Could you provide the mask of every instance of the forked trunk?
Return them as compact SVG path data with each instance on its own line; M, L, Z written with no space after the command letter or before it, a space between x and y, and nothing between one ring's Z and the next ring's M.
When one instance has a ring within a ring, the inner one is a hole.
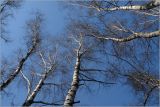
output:
M38 92L39 92L42 87L44 82L47 77L48 73L53 70L52 68L48 70L40 80L36 87L35 88L32 92L27 98L25 102L23 104L24 107L28 106L32 106L30 105L34 103L34 99L36 96Z

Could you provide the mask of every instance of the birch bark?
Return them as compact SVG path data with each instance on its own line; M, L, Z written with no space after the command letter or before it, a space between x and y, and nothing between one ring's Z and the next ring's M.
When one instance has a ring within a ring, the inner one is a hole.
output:
M27 107L25 106L29 106L34 103L34 100L37 94L40 90L42 87L44 82L48 75L48 73L52 71L53 69L53 67L51 67L42 77L37 85L30 95L28 96L26 100L23 104L22 106Z
M90 35L98 39L109 40L117 42L125 42L133 40L139 38L148 38L159 37L160 35L160 30L157 31L145 33L139 32L141 33L135 33L127 37L123 38L119 38L109 37L104 37L102 36Z
M76 61L75 68L73 75L73 79L71 84L71 88L69 90L65 99L64 106L73 106L75 97L76 95L76 93L79 87L79 77L80 63L80 57L78 51L77 53L77 57Z
M25 62L31 54L32 54L36 47L38 43L37 42L33 44L33 45L28 52L25 57L21 59L16 70L10 75L8 79L1 84L0 85L0 91L3 91L15 78L20 72Z

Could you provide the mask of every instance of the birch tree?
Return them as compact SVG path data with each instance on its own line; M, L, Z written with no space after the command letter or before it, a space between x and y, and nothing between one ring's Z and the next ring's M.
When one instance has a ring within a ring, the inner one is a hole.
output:
M31 104L36 103L40 103L44 104L43 103L45 104L44 102L42 101L35 101L35 98L39 91L41 90L42 86L46 84L45 81L50 73L52 72L56 72L55 71L57 65L56 64L56 59L51 58L55 61L51 61L51 59L49 56L50 62L46 61L46 60L40 51L39 54L44 65L42 66L44 66L44 70L45 70L41 75L40 73L40 77L41 77L39 81L33 90L32 92L30 88L28 88L28 94L26 99L24 103L23 102L23 106L31 106ZM48 102L48 105L52 104L50 105L55 105L57 104L51 103L49 104ZM55 58L56 56L57 55L53 56ZM27 84L30 85L30 83ZM29 85L28 87L30 87ZM47 104L46 102L46 104L46 106Z
M71 1L63 2L70 6L69 9L72 8L72 11L69 11L71 19L65 30L61 35L52 36L48 36L42 27L43 18L41 14L37 14L35 18L28 21L27 24L27 36L23 38L28 40L26 45L27 49L22 56L19 56L19 61L8 62L4 60L1 69L1 75L2 77L0 86L1 88L1 93L6 91L13 92L9 89L9 85L16 83L21 87L20 89L26 97L22 98L23 102L15 100L23 106L75 106L82 102L81 101L78 96L82 90L86 90L92 92L95 88L98 92L102 88L106 89L118 84L131 86L135 95L135 99L139 100L132 105L136 106L146 106L155 104L158 105L159 80L158 73L159 69L158 64L159 38L160 34L159 27L159 0L143 1L134 1L130 0L126 1L115 0L99 1L91 0L93 1ZM18 2L13 0L8 0L1 4L0 14L4 14L9 7L19 7ZM19 94L12 92L15 94Z
M90 38L85 37L84 34L85 30L84 32L77 28L75 29L72 29L72 27L74 28L75 25L74 24L72 25L74 26L70 25L68 36L68 38L70 42L73 46L72 47L74 51L72 51L74 56L75 61L73 74L70 88L69 89L65 98L64 105L65 106L72 106L77 103L80 103L80 101L77 101L75 100L77 91L78 91L79 87L83 87L83 85L86 85L91 82L110 86L108 85L116 84L112 81L106 80L100 76L102 78L100 79L95 76L94 76L90 73L87 71L104 71L106 70L101 70L103 69L99 67L99 70L95 68L88 69L88 66L85 66L85 63L88 63L88 65L94 63L98 64L102 62L99 62L100 59L96 58L96 56L93 56L99 53L95 50L97 49L96 47L100 44L98 43L94 44L94 40ZM94 75L97 75L97 73L95 72ZM91 42L88 42L89 41Z
M40 16L36 16L35 20L31 20L28 24L29 27L28 27L30 30L30 35L29 33L30 37L30 41L29 41L31 46L32 47L28 49L28 52L24 55L25 56L21 58L18 65L17 66L16 70L12 71L10 71L11 74L9 76L4 82L3 80L0 86L1 91L3 91L12 81L13 83L13 81L17 76L20 72L21 71L24 64L27 60L33 53L38 46L40 41L40 29L41 25L40 27L41 20Z
M130 78L130 76L122 76L122 74L125 75L129 74L136 79L128 79L136 82L137 79L140 86L142 80L139 78L138 73L146 77L151 79L150 76L156 72L156 76L158 73L158 65L152 62L156 61L158 63L158 59L155 58L158 57L158 37L160 36L160 32L158 26L159 21L158 17L159 13L158 11L159 5L159 1L154 0L152 1L139 1L141 2L127 1L122 2L120 1L84 1L68 2L69 6L74 10L72 18L71 23L74 23L74 29L76 28L81 31L85 31L85 37L92 37L98 42L102 42L98 49L98 51L106 55L107 59L106 63L107 67L106 70L98 69L81 69L87 71L108 71L112 74L106 74L107 77L111 76L119 80L121 76L123 77L122 82L127 81L124 77ZM145 89L149 91L143 91L145 96L140 96L145 99L137 105L142 105L146 106L147 102L149 103L148 98L152 96L149 94L153 92L151 91L159 88L158 78L154 76L157 85L151 86L149 84L145 84ZM148 76L144 75L147 71ZM156 102L158 99L154 96L151 97L156 98ZM88 79L91 78L87 76L86 78ZM82 11L79 10L81 7ZM137 73L138 75L133 75ZM85 81L90 81L89 79ZM141 90L137 92L142 92ZM77 14L77 10L79 13ZM156 93L158 92L154 91Z

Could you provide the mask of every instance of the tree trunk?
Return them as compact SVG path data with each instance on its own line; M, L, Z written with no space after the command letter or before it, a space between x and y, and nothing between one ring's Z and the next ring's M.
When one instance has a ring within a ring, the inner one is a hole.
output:
M69 90L67 95L65 99L64 106L73 106L75 97L76 95L77 89L78 91L79 83L79 77L80 63L80 57L78 54L77 56L75 68L73 75L73 79L71 84L71 88Z
M22 106L27 107L25 106L29 106L34 103L34 99L36 96L38 92L38 90L39 92L42 87L44 82L47 77L48 73L54 69L52 69L53 67L49 69L40 80L36 87L35 88L32 92L27 98L25 102L24 102Z
M0 85L0 91L1 91L9 85L19 73L21 70L24 64L24 63L32 53L35 49L37 44L36 42L35 45L34 43L31 49L30 47L30 49L24 58L21 59L17 68L9 77L9 78Z

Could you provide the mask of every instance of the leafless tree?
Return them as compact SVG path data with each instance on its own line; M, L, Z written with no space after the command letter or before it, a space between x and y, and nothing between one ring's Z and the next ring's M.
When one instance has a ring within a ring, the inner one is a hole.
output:
M35 87L32 92L30 90L32 89L28 88L28 94L26 99L24 103L23 102L23 106L29 106L34 103L39 103L37 102L41 103L43 102L38 101L34 101L35 98L38 92L39 90L40 92L40 88L41 89L43 85L46 85L45 81L48 76L50 73L55 71L56 67L57 66L55 61L50 62L46 61L44 57L40 51L39 54L41 58L44 65L44 69L45 69L44 73L40 74L41 78L38 83ZM27 78L28 82L28 87L30 87L30 83L28 79ZM57 105L53 103L52 105ZM50 56L49 59L51 60ZM51 58L54 60L56 59ZM56 57L55 55L54 57Z
M26 43L26 47L32 47L30 48L29 48L27 53L24 57L20 58L20 61L18 66L16 70L12 73L12 71L8 71L9 67L8 67L10 63L9 63L4 60L2 65L1 72L3 79L1 84L1 91L5 92L5 88L8 88L8 85L13 84L13 81L14 82L18 83L22 90L26 95L25 101L23 102L22 106L27 106L36 105L34 106L41 105L62 105L62 104L64 100L64 92L67 90L66 85L68 85L67 80L67 78L62 78L63 76L68 74L65 72L68 72L66 68L64 68L64 64L66 64L62 56L64 53L60 51L61 49L58 45L57 41L50 37L50 38L43 35L42 30L42 15L38 12L37 12L34 18L28 21L27 22L27 32L25 37ZM9 74L6 78L6 76L4 76L4 75L9 72ZM26 90L23 88L22 87L26 87ZM49 97L49 100L45 99ZM3 81L5 78L7 80ZM37 96L39 96L40 95L39 99ZM18 78L18 80L14 79Z
M64 36L49 36L42 33L42 14L37 13L35 18L27 22L27 52L20 59L16 69L14 63L10 68L9 66L11 62L4 60L1 67L1 74L2 78L1 83L1 91L4 91L8 86L14 82L18 82L26 96L21 105L24 106L56 106L60 105L67 106L73 106L77 103L80 103L80 99L76 99L77 95L82 89L87 90L92 90L94 86L98 87L107 88L118 83L131 86L136 93L143 93L138 96L142 99L135 105L141 105L145 106L150 105L150 101L155 98L157 101L157 96L155 96L159 91L158 63L159 40L160 32L158 27L159 19L158 20L159 12L158 10L159 6L159 0L143 1L136 1L130 0L126 1L114 0L100 1L93 0L89 1L67 1L67 5L69 5L75 13L71 17L70 23L66 27L67 30L62 34ZM1 6L0 14L5 13L8 7L17 7L17 1L7 0ZM13 81L18 77L19 77L17 81ZM71 15L73 13L69 11Z
M28 90L27 97L25 101L22 106L32 106L30 105L38 106L36 105L41 106L45 105L58 106L63 105L65 95L63 94L67 91L67 87L69 83L67 79L68 71L65 61L65 57L67 56L67 53L65 51L61 50L61 45L58 40L61 40L59 39L48 38L50 39L45 38L44 37L42 41L43 43L39 48L35 55L31 60L32 62L39 61L39 63L29 63L29 68L33 69L32 66L35 66L34 71L28 76L30 79L25 79L27 83ZM39 94L41 97L37 99L36 99ZM38 81L36 78L38 77L36 76L40 77ZM46 99L45 97L48 97L49 95L49 100L48 98ZM31 79L33 78L35 78L35 80ZM67 59L66 62L68 62ZM27 75L29 74L28 72ZM27 81L29 80L30 82ZM32 89L31 87L32 85Z
M100 66L99 69L97 68L88 69L88 66L85 65L85 63L91 64L93 63L97 63L97 65L101 63L99 58L96 58L95 54L99 54L98 53L96 50L99 45L99 43L94 43L94 39L85 36L83 31L80 30L83 30L78 28L74 29L71 28L75 28L75 25L73 23L69 26L71 27L68 30L68 40L72 46L73 51L70 51L75 54L73 54L74 58L76 61L74 65L74 69L73 74L71 85L68 91L65 99L64 106L73 106L73 104L78 103L80 103L80 101L75 101L76 94L80 86L86 85L86 84L91 82L100 84L104 85L108 85L115 84L114 82L108 80L102 79L97 79L95 75L97 75L96 71L104 71L106 70L101 70ZM88 73L91 71L95 71L94 76L92 73Z
M136 84L141 85L143 80L139 78L138 73L146 80L153 74L158 71L157 65L152 62L156 61L158 64L158 60L155 59L158 57L158 41L159 43L158 37L160 36L160 32L158 28L158 22L159 10L158 12L159 5L159 1L154 0L152 1L145 1L147 2L142 1L138 2L130 1L120 2L122 1L92 1L75 1L68 2L69 6L73 6L74 10L80 11L78 7L84 10L80 15L75 16L75 13L70 23L74 24L74 27L71 27L72 30L79 29L79 31L83 32L84 37L92 37L95 39L94 43L100 42L101 45L99 45L97 51L102 52L101 55L105 54L107 58L106 62L105 62L107 66L105 70L101 69L96 69L92 68L88 69L82 69L82 71L86 71L99 72L103 73L110 72L110 74L107 73L105 76L109 77L109 76L118 78L122 76L122 74L131 74L127 76L123 76L123 82L125 77L132 78L131 80L135 82L136 80L141 81ZM157 84L151 87L150 84L145 84L146 89L143 103L144 107L147 103L148 99L153 91L155 89L159 88L158 78L155 78L156 83ZM74 91L71 88L69 92L73 92L72 94L74 94L73 98L69 100L69 96L67 96L68 100L68 105L73 105L75 95L75 91L79 88L74 86ZM85 76L85 81L94 81L90 79L92 75L86 76L81 73L79 74L83 76L82 81ZM94 58L95 57L99 54L95 54ZM91 43L88 40L87 43ZM147 72L148 75L144 74ZM120 14L122 14L120 18ZM67 105L66 103L63 105ZM73 78L74 81L74 75ZM78 84L78 82L75 83Z
M31 36L30 34L31 40L30 38L31 48L28 49L28 52L24 55L25 56L21 58L18 65L17 64L17 68L13 71L10 71L10 75L9 76L6 80L1 83L0 88L2 92L12 81L13 83L13 81L17 76L20 72L21 71L24 64L27 60L33 53L38 46L40 41L40 33L39 35L40 31L39 33L40 29L41 20L40 16L36 16L35 20L31 20L28 24L28 25L30 29L30 32Z

